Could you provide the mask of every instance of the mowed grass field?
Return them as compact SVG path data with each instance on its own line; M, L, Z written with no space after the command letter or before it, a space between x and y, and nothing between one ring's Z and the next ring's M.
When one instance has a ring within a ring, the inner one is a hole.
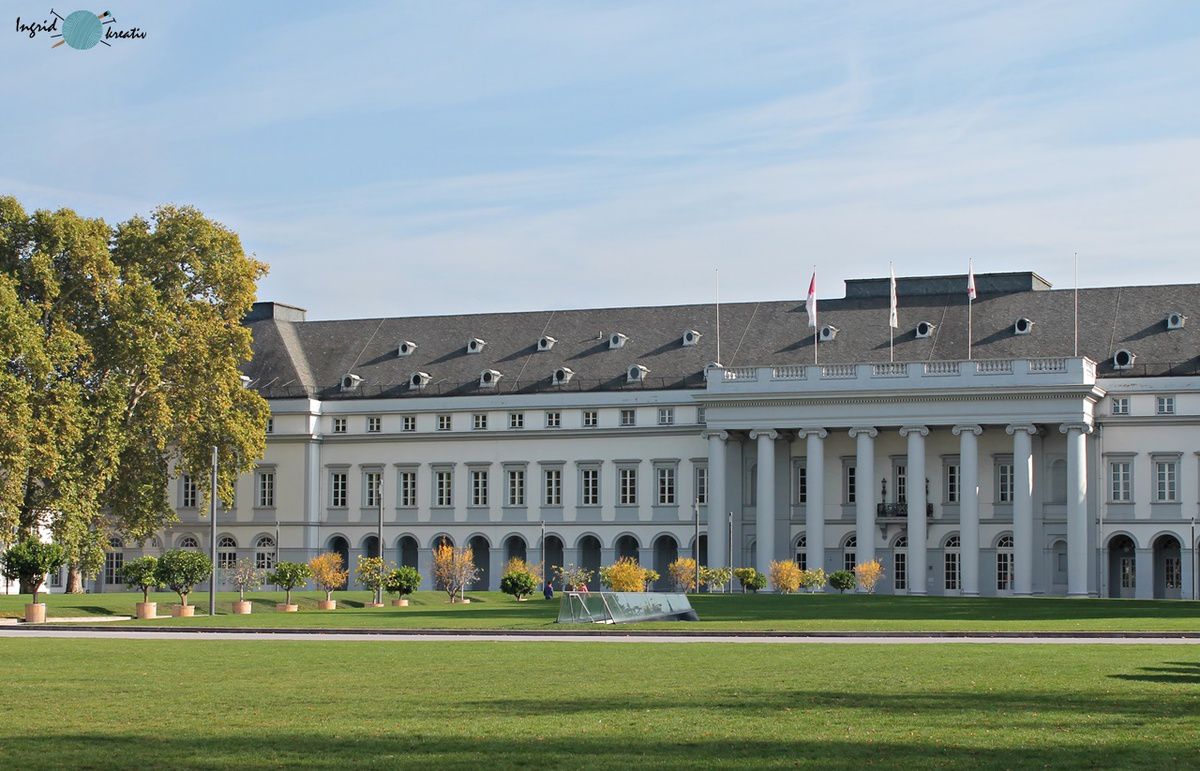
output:
M668 622L637 625L639 629L683 629L695 631L1179 631L1200 632L1200 602L1038 598L975 598L844 595L698 594L690 597L702 621L695 623ZM274 605L284 598L281 592L255 592L248 595L255 603L252 616L234 616L230 612L236 593L218 593L218 616L118 623L125 625L253 627L299 628L504 629L563 630L555 624L559 600L546 601L539 595L522 604L501 593L472 592L470 605L451 605L443 592L419 592L412 597L410 608L366 608L369 592L335 592L340 607L334 611L317 611L316 602L324 593L302 592L293 594L302 611L295 614L275 613ZM131 615L141 593L103 593L84 595L45 595L49 618ZM29 596L0 596L0 616L19 617ZM151 595L159 604L159 613L167 615L177 596L162 592ZM197 593L191 599L199 614L207 613L207 594Z
M1107 645L866 645L415 642L326 642L0 638L0 768L429 768L938 767L1194 768L1200 729L1200 650L1191 646Z

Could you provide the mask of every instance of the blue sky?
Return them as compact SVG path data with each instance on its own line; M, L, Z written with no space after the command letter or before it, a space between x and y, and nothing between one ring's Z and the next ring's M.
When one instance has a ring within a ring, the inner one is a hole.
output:
M1200 3L748 2L149 3L109 4L120 28L141 27L149 37L81 52L17 34L13 22L48 17L45 3L7 0L0 28L0 188L33 208L68 206L115 222L164 202L192 204L239 232L247 249L272 265L260 296L301 305L319 318L711 301L714 268L720 268L722 301L800 298L815 263L821 296L841 296L843 278L886 275L890 259L900 275L963 272L970 256L978 271L1034 269L1059 286L1070 286L1076 249L1082 284L1200 282Z

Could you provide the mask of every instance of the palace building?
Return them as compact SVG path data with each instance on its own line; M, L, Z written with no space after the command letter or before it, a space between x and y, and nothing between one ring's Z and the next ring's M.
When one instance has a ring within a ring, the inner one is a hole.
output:
M219 562L251 555L262 565L340 551L352 569L360 557L381 550L376 534L380 507L384 518L383 555L392 562L416 565L429 583L432 548L441 540L473 546L482 588L496 588L508 557L597 568L627 554L663 573L675 557L697 554L703 563L766 568L770 561L787 559L832 571L876 557L886 569L880 592L941 595L1056 595L1195 598L1200 503L1200 284L1055 290L1034 272L977 274L969 341L966 275L898 279L899 328L889 330L889 279L847 280L845 298L819 300L818 329L809 328L803 300L720 305L713 304L308 322L304 310L279 303L259 302L245 322L253 332L256 353L244 372L273 408L265 458L239 484L235 506L218 513ZM180 478L170 492L181 520L145 549L208 548L208 523L190 479ZM116 541L98 588L114 582L120 562L141 550Z

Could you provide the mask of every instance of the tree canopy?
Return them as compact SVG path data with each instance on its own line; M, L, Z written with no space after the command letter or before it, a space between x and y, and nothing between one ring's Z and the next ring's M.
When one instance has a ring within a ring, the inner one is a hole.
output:
M239 367L251 357L251 335L241 321L254 303L256 284L267 266L246 255L236 234L190 207L161 206L147 218L136 216L114 227L68 210L26 212L14 197L0 197L0 412L7 418L0 422L0 532L27 536L49 527L74 569L97 570L108 538L115 533L140 543L175 518L166 492L171 475L191 474L205 503L210 493L207 473L212 445L220 449L219 499L231 504L237 474L250 470L263 451L268 405L255 391L243 387Z

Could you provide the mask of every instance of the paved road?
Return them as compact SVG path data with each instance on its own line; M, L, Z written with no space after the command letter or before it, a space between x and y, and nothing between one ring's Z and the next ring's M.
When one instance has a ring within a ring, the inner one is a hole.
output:
M771 637L638 635L632 636L610 634L589 636L545 634L535 635L484 634L462 635L433 633L416 635L347 633L334 631L288 632L198 632L29 628L10 628L0 628L0 638L36 637L41 638L95 638L102 639L308 641L405 642L499 642L648 643L815 644L862 644L881 645L944 644L1111 644L1200 645L1200 638L1156 637L1125 638L1121 637L1090 638L1068 637L949 637L895 636L883 637L849 636L840 637L786 636Z

